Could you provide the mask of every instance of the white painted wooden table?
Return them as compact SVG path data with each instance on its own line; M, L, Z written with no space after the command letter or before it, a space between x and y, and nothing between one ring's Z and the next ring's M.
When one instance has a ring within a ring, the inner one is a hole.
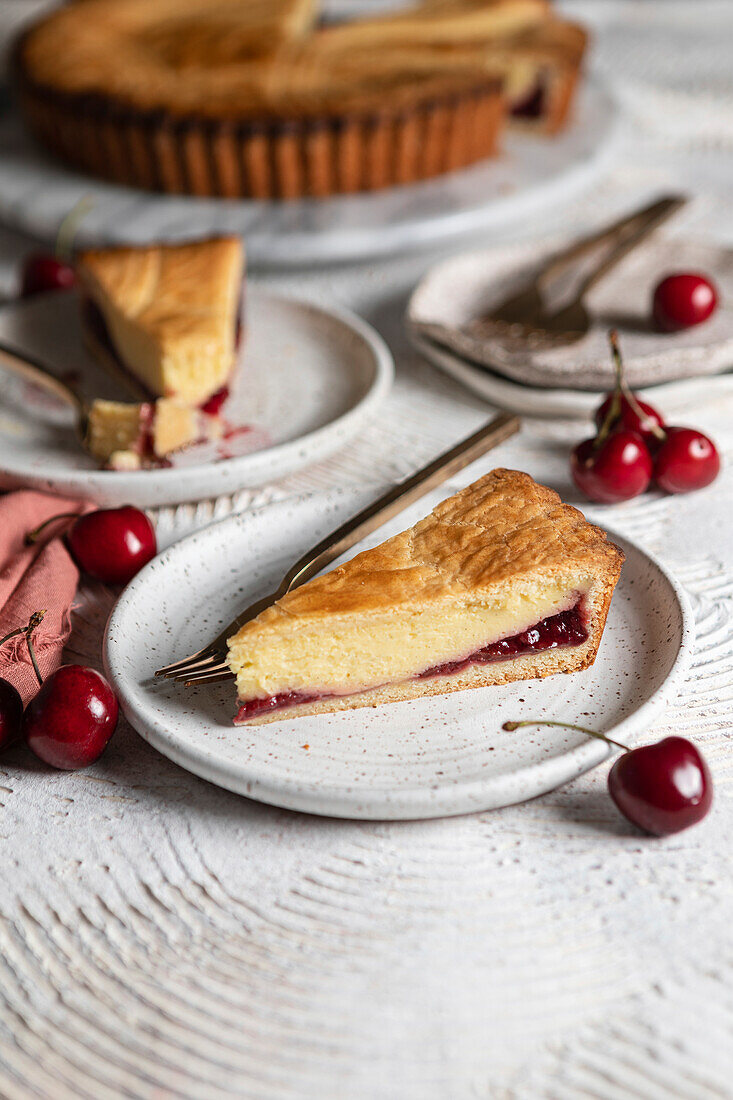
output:
M124 723L98 765L77 774L52 773L20 749L0 760L0 1095L9 1099L175 1100L472 1100L699 1099L733 1097L733 830L731 714L733 703L733 400L699 405L689 417L720 440L728 465L714 488L685 498L651 497L599 512L673 565L693 596L700 637L695 665L684 691L649 739L673 730L695 738L706 753L717 783L714 811L702 826L662 842L641 837L618 816L606 793L604 768L536 802L495 813L416 824L356 824L310 818L251 803L195 779L154 753ZM665 185L687 186L700 196L687 216L689 234L733 243L731 82L727 66L733 22L728 4L599 2L567 5L602 25L596 64L616 76L630 114L624 151L611 178L585 200L521 227L524 236L591 227ZM333 460L264 490L157 515L163 544L216 516L279 496L351 484L383 486L480 424L488 409L410 353L399 324L406 294L435 255L262 279L271 285L356 309L377 325L396 353L399 379L384 416ZM567 444L579 430L566 424L529 424L496 458L529 471L574 501L566 470ZM110 597L100 585L83 588L68 656L96 663ZM13 265L30 243L0 231L2 290L12 290Z

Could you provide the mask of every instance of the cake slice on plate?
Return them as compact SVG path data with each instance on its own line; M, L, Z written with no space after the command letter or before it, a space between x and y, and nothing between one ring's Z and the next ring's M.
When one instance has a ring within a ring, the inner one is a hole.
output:
M77 265L83 294L84 335L91 350L106 366L125 372L136 380L145 396L174 398L190 405L201 405L228 385L234 367L239 334L245 252L240 238L224 237L179 244L113 248L83 252Z
M624 559L622 552L574 508L563 504L555 492L534 482L527 474L498 469L437 506L429 516L410 529L296 589L241 628L228 642L228 665L236 677L240 705L236 723L256 723L396 701L584 669L595 661L613 592Z

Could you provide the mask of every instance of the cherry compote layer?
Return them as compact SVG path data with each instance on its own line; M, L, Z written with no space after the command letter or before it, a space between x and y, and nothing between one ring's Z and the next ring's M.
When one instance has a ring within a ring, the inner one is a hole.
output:
M423 679L435 676L456 674L474 665L483 665L519 656L525 653L578 645L586 641L588 636L585 620L581 608L579 603L571 609L546 618L522 633L490 644L463 659L437 665L422 672L418 678Z
M490 644L461 659L433 666L419 674L414 679L422 679L457 674L472 666L494 663L529 653L583 644L588 638L586 620L581 601L572 608L548 617L521 633ZM291 691L241 702L235 721L235 725L287 707L306 704L332 697L333 693L321 693L309 694Z

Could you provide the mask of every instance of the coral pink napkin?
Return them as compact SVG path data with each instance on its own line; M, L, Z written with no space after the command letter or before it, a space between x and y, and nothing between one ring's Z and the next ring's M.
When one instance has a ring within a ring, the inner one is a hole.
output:
M0 496L0 638L19 627L25 626L34 611L46 609L47 613L34 634L34 644L41 673L45 678L60 665L62 650L70 631L70 610L80 576L58 532L64 530L64 524L51 524L34 546L24 546L24 535L55 515L68 512L81 514L87 507L82 502L31 491L16 491ZM0 675L14 685L26 703L37 693L38 687L24 636L7 641L0 649Z

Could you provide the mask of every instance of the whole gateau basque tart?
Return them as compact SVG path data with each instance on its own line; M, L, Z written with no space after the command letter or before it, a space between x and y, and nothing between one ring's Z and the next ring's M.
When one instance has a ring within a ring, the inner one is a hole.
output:
M583 31L552 16L547 0L428 0L403 12L331 25L321 23L315 0L80 0L44 17L23 34L15 50L16 87L22 112L35 136L56 155L91 174L125 184L167 192L230 197L292 198L368 190L430 178L494 155L506 112L552 133L566 118L585 43Z
M603 531L587 522L581 513L524 473L497 469L442 503L417 525L290 592L245 625L228 641L228 666L236 678L239 705L236 723L257 723L391 702L585 669L595 660L624 556Z

